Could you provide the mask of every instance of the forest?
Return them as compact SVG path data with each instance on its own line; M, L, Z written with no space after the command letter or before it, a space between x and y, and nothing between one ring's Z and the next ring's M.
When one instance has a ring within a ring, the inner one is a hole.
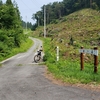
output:
M45 25L43 24L44 22L44 6L46 10L46 23L48 24L52 23L56 23L56 19L60 19L64 16L66 16L73 12L77 11L78 10L86 8L90 8L98 10L100 9L100 0L64 0L61 2L56 2L50 3L46 5L44 5L42 6L40 11L36 12L36 14L33 14L32 19L35 20L36 18L37 22L35 26L37 25L37 26L41 25L39 26Z
M25 41L27 37L23 32L22 22L19 10L16 2L14 0L13 4L11 0L7 0L6 3L2 4L4 3L0 0L0 59L3 55L4 56L8 55L11 51L11 49L16 47L20 47L21 43Z

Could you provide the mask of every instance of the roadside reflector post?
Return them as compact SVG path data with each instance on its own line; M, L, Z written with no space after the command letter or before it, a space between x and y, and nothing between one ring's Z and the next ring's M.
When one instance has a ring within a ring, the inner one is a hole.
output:
M81 70L85 69L84 68L84 53L82 52L80 54L81 66ZM83 47L82 45L81 49L83 52Z
M97 67L98 65L98 48L96 47L94 47L94 51L97 53L94 55L94 73L97 73L98 69Z
M59 46L57 46L57 61L59 61Z

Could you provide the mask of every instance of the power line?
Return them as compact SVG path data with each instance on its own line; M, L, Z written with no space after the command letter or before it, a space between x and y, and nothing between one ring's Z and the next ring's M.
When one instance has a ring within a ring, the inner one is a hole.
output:
M32 0L31 0L32 2L33 4L34 2Z
M44 39L46 36L46 8L44 4Z
M40 2L35 1L35 3L40 4ZM33 3L34 3L33 0L31 0L32 2ZM35 6L37 7L36 4Z
M41 7L42 7L46 4L40 3L42 2L35 1L35 5L33 1L34 0L31 0L35 7L39 7L38 10L39 12L41 9ZM39 5L40 5L42 6L38 6Z
M31 10L30 7L29 7L25 4L26 3L22 1L24 0L21 0L28 9L33 12L32 8Z
M34 4L34 5L37 9L36 3L35 5L34 2L31 0L32 4ZM37 4L39 4L38 2ZM35 2L36 2L36 1L35 0Z
M23 1L23 0L20 0L20 3L19 4L22 3L21 7L23 5L25 8L24 9L27 9L29 13L31 13L31 16L29 17L26 12L26 15L23 16L22 18L23 18L24 21L26 21L27 24L27 21L29 22L34 22L32 21L32 15L35 12L27 5L28 4ZM26 30L27 30L27 25L26 25ZM27 18L26 17L27 16ZM27 19L29 19L27 20ZM31 2L30 2L31 3ZM25 12L25 11L24 11ZM29 20L29 21L28 20Z

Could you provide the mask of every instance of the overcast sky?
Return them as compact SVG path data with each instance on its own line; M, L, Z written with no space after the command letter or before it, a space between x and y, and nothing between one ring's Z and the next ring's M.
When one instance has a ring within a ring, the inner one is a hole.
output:
M33 23L35 22L30 18L32 18L32 14L36 13L38 11L42 9L40 8L44 5L55 2L56 1L64 1L62 0L14 0L17 2L19 9L20 12L23 20L26 22L27 21ZM2 0L4 4L6 1L6 0ZM12 1L13 3L13 0Z

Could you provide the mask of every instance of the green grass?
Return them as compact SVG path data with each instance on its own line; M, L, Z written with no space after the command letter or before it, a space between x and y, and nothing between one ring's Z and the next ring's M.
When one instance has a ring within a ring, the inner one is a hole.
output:
M2 67L2 64L0 62L0 67Z
M62 59L61 55L60 58L60 59L57 63L56 58L56 50L53 50L52 46L50 41L52 40L49 38L47 38L43 39L45 38L41 39L44 41L44 46L45 56L46 64L48 68L48 70L56 77L54 78L60 79L64 82L75 84L76 83L85 83L83 84L94 83L99 84L100 82L100 64L98 67L98 73L94 73L94 67L92 63L88 63L86 61L84 65L84 69L82 72L80 69L80 60L74 60L76 59L72 60L72 59L67 60L69 59L66 60Z
M14 54L18 52L24 52L28 50L33 44L33 41L29 39L27 39L26 42L22 43L20 47L21 48L14 48L12 51L13 55Z
M28 38L25 42L22 43L20 47L16 48L13 48L10 52L10 54L5 57L1 57L0 60L1 61L15 55L19 53L25 52L33 45L33 41Z

